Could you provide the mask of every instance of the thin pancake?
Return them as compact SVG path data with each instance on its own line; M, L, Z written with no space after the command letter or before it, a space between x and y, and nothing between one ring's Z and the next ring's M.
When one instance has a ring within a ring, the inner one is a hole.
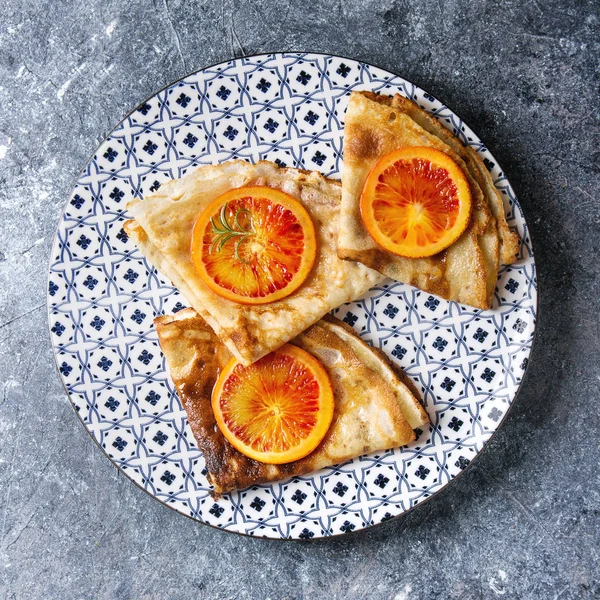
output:
M325 178L318 173L279 167L273 163L262 161L254 165L238 159L218 165L198 168L182 178L165 184L155 193L142 200L134 200L127 206L137 225L127 222L126 229L130 232L140 226L146 236L133 235L142 251L155 266L177 286L192 306L204 317L233 354L244 364L249 364L285 343L337 306L357 298L383 279L380 274L360 264L341 260L336 253L341 192L339 183ZM203 209L215 198L230 189L246 185L265 185L282 190L299 200L309 212L316 229L318 246L315 264L309 276L298 290L286 298L264 305L243 305L222 298L213 292L202 282L193 265L190 249L193 225Z
M212 330L193 309L185 309L172 316L158 317L155 322L161 346L178 394L187 413L190 426L205 459L209 477L216 494L312 472L324 467L343 462L360 455L404 445L415 438L414 431L402 414L409 407L411 416L418 427L428 422L428 416L415 398L394 373L394 367L385 359L374 353L365 361L365 356L372 351L338 320L328 316L291 341L320 360L330 376L335 402L334 418L326 436L316 450L302 460L282 465L267 465L245 457L231 446L218 429L211 406L211 393L219 372L232 356Z
M390 97L367 92L352 92L345 120L343 188L338 253L340 257L359 261L394 279L446 298L481 308L490 308L497 277L499 262L499 243L498 223L502 223L503 254L514 261L516 238L506 224L503 211L498 209L499 198L489 177L481 170L478 156L467 149L449 132L412 102L398 95ZM473 209L471 223L463 235L448 249L433 257L416 259L400 257L378 247L365 228L360 217L359 201L365 179L373 166L382 156L393 150L405 146L429 146L445 152L460 166L468 179L473 201Z

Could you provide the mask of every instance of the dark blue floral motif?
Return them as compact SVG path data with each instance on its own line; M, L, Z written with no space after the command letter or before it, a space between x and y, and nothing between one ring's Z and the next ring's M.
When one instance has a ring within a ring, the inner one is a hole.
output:
M435 99L432 95L428 93L424 93L424 98L431 102L434 102L435 100Z
M336 494L341 497L345 495L345 494L348 490L348 487L340 482L338 482L332 491Z
M114 162L115 159L118 155L118 153L110 147L109 147L103 156L106 159L111 163Z
M319 117L311 110L309 110L309 111L304 118L304 121L310 124L310 125L314 125L317 121Z
M133 321L137 323L138 325L142 323L142 322L146 316L147 315L140 310L141 309L136 309L133 313L131 317Z
M59 289L57 285L54 282L50 281L49 284L49 292L50 296L54 296L58 290Z
M102 357L100 361L96 365L102 369L102 370L106 372L112 365L113 364L111 360L105 357Z
M511 293L515 293L519 286L518 282L511 278L510 278L506 285L505 284L505 289Z
M140 360L143 364L147 366L153 358L153 354L148 352L147 350L143 350L139 356L138 355L138 360Z
M83 285L87 287L91 290L93 290L99 281L90 275L89 274L85 280L84 279Z
M378 486L383 489L387 484L389 482L389 478L384 476L380 473L374 481L374 484Z
M446 376L444 380L442 381L441 386L444 389L449 392L451 392L456 383L455 381Z
M525 322L519 318L518 318L513 326L513 330L515 330L519 333L523 333L526 327L526 322Z
M151 109L151 105L146 102L137 110L145 116L146 116Z
M271 118L269 118L266 122L264 126L265 129L271 133L272 133L276 130L279 125L278 123Z
M164 445L168 438L168 436L163 433L163 432L159 430L153 438L153 441L162 446Z
M112 396L107 399L104 405L106 407L113 412L115 412L117 408L120 404L120 402L113 397Z
M464 422L456 417L453 417L448 424L448 426L456 432L460 429Z
M401 345L397 344L392 351L392 355L399 359L402 359L406 353L406 349L401 346Z
M125 243L128 241L128 237L127 234L123 228L121 228L121 229L117 235L116 237L123 243Z
M150 155L153 155L157 149L158 148L157 144L156 144L150 140L148 140L142 149Z
M344 78L347 76L351 69L346 64L342 63L342 65L341 63L336 71L336 73L340 75Z
M139 274L134 271L130 268L129 268L125 274L124 279L133 284L136 280L138 278Z
M296 490L294 494L291 498L293 501L300 505L302 505L305 500L306 500L307 496L305 493L300 490Z
M265 501L257 497L256 496L250 505L252 508L258 512L260 512L265 505Z
M117 187L115 187L109 195L109 197L113 199L114 201L118 203L125 195L125 193Z
M477 342L483 343L484 341L487 337L489 333L481 328L480 326L476 331L473 337Z
M211 514L218 518L224 513L225 509L217 504L215 503L209 511Z
M167 470L163 474L160 479L164 482L169 486L172 484L175 479L176 478L174 474Z
M456 464L454 465L462 470L466 468L470 463L470 460L465 457L461 456L459 456L458 460L454 463Z
M232 141L237 135L238 134L238 130L229 125L225 131L224 130L224 135L230 140Z
M84 199L80 196L76 194L71 201L71 205L75 206L76 209L80 209L81 207L84 203Z
M98 331L104 326L105 322L103 319L96 315L92 321L90 323L91 327L92 327L97 331Z
M124 440L119 436L113 441L112 446L116 448L117 450L122 451L126 447L128 442Z
M350 312L344 317L343 321L352 326L357 322L358 318L357 316Z
M216 95L224 101L228 98L231 93L231 91L227 88L225 86L221 85L221 86L217 92Z
M285 167L287 166L285 162L278 158L273 161L280 167Z
M150 187L149 190L152 192L156 191L160 188L161 184L156 179Z
M297 75L296 81L297 81L303 85L306 85L308 82L312 77L311 75L302 70L298 76Z
M83 234L79 237L79 238L76 243L83 249L86 250L89 246L91 242L92 241Z
M324 154L319 151L317 151L313 157L313 162L315 162L318 166L322 166L326 158Z
M437 336L433 344L433 347L439 351L443 351L447 345L449 343L441 337Z
M486 368L483 372L481 377L488 383L490 383L493 379L496 373L489 368L487 366Z
M266 93L271 86L271 83L267 81L263 78L262 77L256 87L261 91L261 92Z
M189 103L192 99L185 94L186 93L181 93L181 95L177 98L176 102L183 108L186 108Z
M432 312L433 311L439 306L440 302L438 299L430 295L425 303L425 307L429 308Z
M348 521L345 521L341 527L340 526L340 530L344 533L348 533L354 530L356 526Z
M60 337L65 330L65 326L58 322L56 322L52 328L51 331L55 334Z
M314 537L314 532L311 531L306 528L304 528L298 537L305 540L310 539Z
M495 407L493 407L489 414L489 418L496 422L499 420L502 415L501 411Z
M187 136L184 138L183 143L189 147L192 148L194 147L198 140L197 136L194 135L190 132L188 132Z
M488 171L492 171L492 170L496 164L486 158L483 158L483 161Z
M148 402L153 406L155 406L160 399L160 395L158 394L153 390L147 394L145 400Z
M418 469L415 471L415 475L421 479L424 480L430 472L430 470L426 467L424 465L420 465Z
M383 312L385 315L393 319L397 314L399 310L398 307L395 306L390 303L386 307Z
M181 302L177 302L173 309L173 312L176 313L185 308L184 306Z
M528 364L528 359L526 358L524 358L520 366L521 369L524 370L527 368Z
M66 377L70 374L73 369L72 367L65 362L63 362L60 366L59 371L60 369L61 374Z

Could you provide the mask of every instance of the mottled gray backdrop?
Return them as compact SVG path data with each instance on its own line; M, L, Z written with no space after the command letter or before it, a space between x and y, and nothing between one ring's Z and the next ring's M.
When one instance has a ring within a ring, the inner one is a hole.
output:
M210 598L458 599L495 598L562 599L599 598L599 370L600 108L599 98L600 6L597 1L531 0L506 1L408 0L269 1L225 0L221 2L0 0L0 489L0 598ZM303 50L336 53L372 63L404 76L444 101L468 123L489 146L510 179L529 220L538 267L541 299L537 341L524 387L505 423L473 467L436 497L405 517L348 538L302 544L249 539L203 527L165 508L119 474L84 430L67 400L54 365L46 323L46 274L52 238L62 207L79 172L99 142L130 109L162 87L192 71L232 57L277 50Z

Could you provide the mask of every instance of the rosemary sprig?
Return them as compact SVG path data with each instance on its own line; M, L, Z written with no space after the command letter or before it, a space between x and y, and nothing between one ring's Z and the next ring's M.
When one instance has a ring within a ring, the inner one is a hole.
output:
M213 217L211 217L212 233L216 234L211 246L211 252L215 250L219 253L230 239L238 238L235 244L234 250L236 258L243 263L249 262L242 259L239 254L239 248L241 244L249 236L255 233L252 227L252 219L250 210L245 208L240 209L235 213L232 226L228 221L227 216L228 202L221 208L217 225ZM246 212L249 216L249 229L245 229L239 222L239 215Z

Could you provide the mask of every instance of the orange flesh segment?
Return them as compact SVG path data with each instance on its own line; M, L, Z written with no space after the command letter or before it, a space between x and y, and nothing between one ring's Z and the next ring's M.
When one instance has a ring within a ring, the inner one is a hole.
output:
M297 289L307 277L313 265L316 254L316 238L313 224L306 210L297 200L278 190L261 186L234 189L224 194L211 203L200 216L194 227L192 246L192 257L200 277L217 294L234 301L249 304L263 304L285 297Z
M379 245L400 256L415 257L431 256L445 249L458 239L469 224L471 209L471 196L466 178L456 163L444 153L430 148L410 147L397 150L383 157L374 167L366 180L361 198L361 214L368 231Z
M308 353L290 344L286 345L249 366L244 366L234 358L222 372L213 390L212 403L218 426L225 437L235 448L247 456L261 462L279 464L295 461L309 454L321 442L329 427L333 414L333 397L327 373L318 361Z

